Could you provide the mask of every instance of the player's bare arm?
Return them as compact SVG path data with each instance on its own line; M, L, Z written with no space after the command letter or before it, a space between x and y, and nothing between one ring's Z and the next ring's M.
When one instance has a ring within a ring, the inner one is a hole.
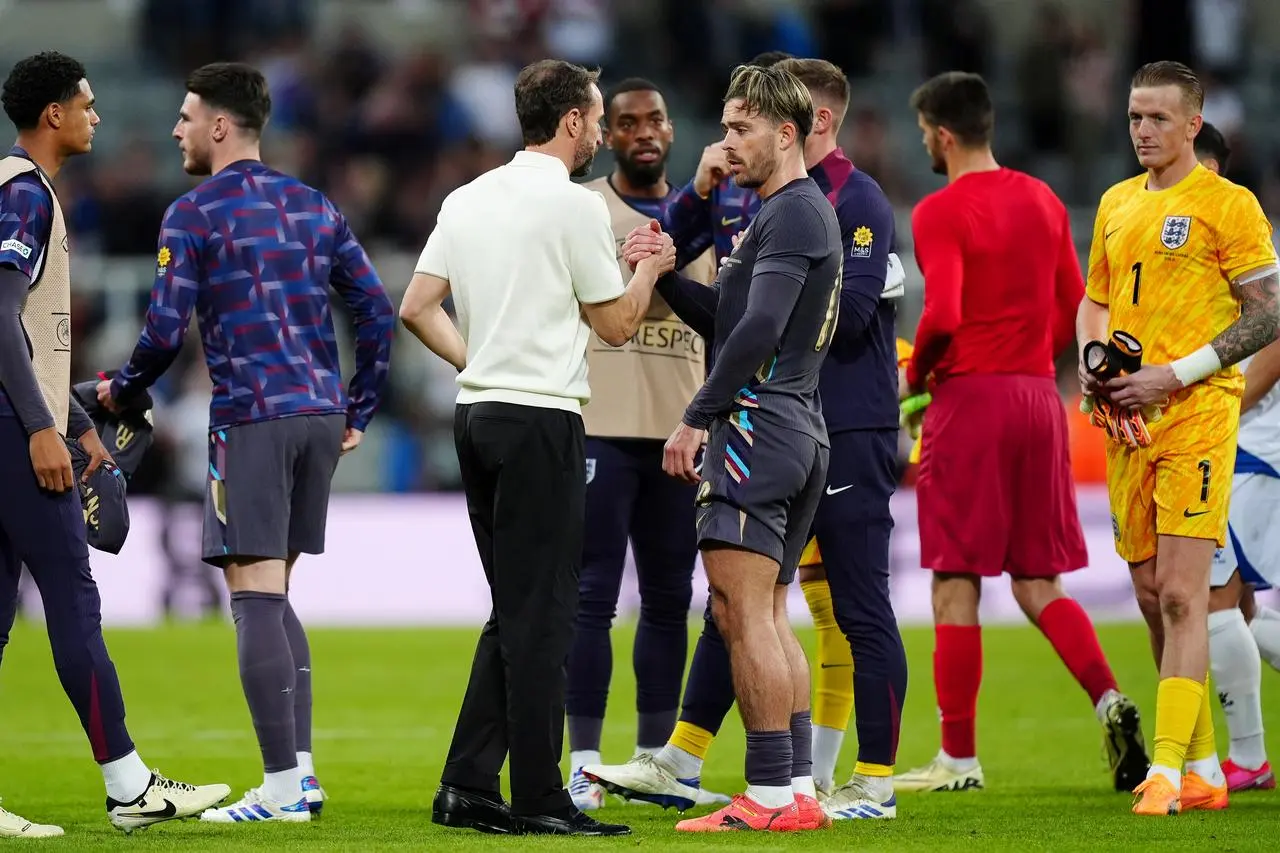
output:
M1280 330L1280 272L1273 267L1247 274L1232 284L1241 301L1241 314L1238 320L1201 349L1171 364L1144 366L1134 374L1110 380L1105 386L1109 396L1116 404L1130 409L1160 403L1172 393L1203 379L1222 368L1231 366L1275 341Z
M1109 323L1109 307L1097 302L1087 296L1082 299L1077 313L1076 326L1078 349L1078 376L1083 394L1093 394L1097 389L1097 381L1084 367L1084 349L1090 341L1106 340Z
M1234 287L1241 301L1241 314L1238 320L1212 341L1211 345L1223 367L1230 366L1259 351L1276 340L1280 327L1280 273L1274 266L1260 274L1248 274Z
M1250 362L1245 372L1245 389L1241 402L1242 413L1257 404L1280 380L1280 342L1268 345L1259 351Z
M414 273L401 305L399 315L406 328L432 352L452 365L460 372L466 367L466 344L442 305L450 292L449 281L440 277L422 273Z

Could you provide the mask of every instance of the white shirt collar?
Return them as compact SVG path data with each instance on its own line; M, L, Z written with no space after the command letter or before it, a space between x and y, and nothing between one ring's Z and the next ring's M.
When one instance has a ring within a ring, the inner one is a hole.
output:
M551 155L528 150L522 150L515 153L510 165L534 168L550 171L559 171L565 178L569 177L569 173L562 160Z

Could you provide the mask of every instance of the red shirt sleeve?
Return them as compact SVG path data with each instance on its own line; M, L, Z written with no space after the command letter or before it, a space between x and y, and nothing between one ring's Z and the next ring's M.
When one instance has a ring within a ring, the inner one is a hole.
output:
M913 213L912 222L915 256L925 282L923 311L915 337L913 357L907 368L907 381L911 387L920 387L943 357L961 322L962 287L964 271L962 241L955 218L947 214L941 195L921 201Z
M1054 315L1052 327L1053 357L1057 357L1075 338L1075 321L1084 293L1084 281L1070 227L1069 217L1064 207L1062 214L1062 238L1055 278L1055 296Z

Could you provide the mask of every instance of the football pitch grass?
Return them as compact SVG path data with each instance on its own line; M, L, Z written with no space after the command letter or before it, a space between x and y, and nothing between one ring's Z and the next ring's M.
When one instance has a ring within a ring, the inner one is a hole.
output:
M728 833L712 836L675 833L676 812L610 800L598 817L631 824L633 835L616 839L514 838L437 828L430 823L430 807L466 678L476 632L471 630L316 630L311 633L315 687L315 752L318 775L331 798L321 819L309 825L205 825L195 821L166 823L126 837L109 826L104 813L102 782L75 716L59 687L41 625L20 623L3 658L0 715L0 791L6 806L32 820L62 824L68 835L60 839L9 842L51 849L171 850L262 849L301 842L309 850L418 850L657 849L1006 850L1016 851L1174 848L1198 851L1275 849L1280 837L1280 799L1275 791L1236 795L1226 813L1191 812L1174 818L1139 818L1128 813L1129 797L1112 791L1102 755L1100 729L1089 703L1043 639L1029 627L985 629L985 674L979 707L978 745L989 788L975 792L900 796L896 821L843 821L827 831L791 835ZM229 783L233 799L262 780L257 748L238 681L233 629L228 625L198 624L146 630L109 630L107 638L125 688L130 727L145 762L182 781ZM937 751L939 737L931 675L932 630L913 627L905 632L911 671L899 756L901 769L923 763ZM1122 685L1142 707L1147 743L1151 744L1156 679L1144 633L1138 625L1101 626L1100 635ZM631 755L634 733L634 686L630 668L631 629L616 631L614 688L605 730L604 760L618 763ZM742 789L743 733L735 710L710 755L703 784L729 794ZM1267 726L1280 733L1280 678L1264 666L1263 694ZM846 779L856 751L851 734L837 776ZM1226 737L1219 715L1219 744L1225 758ZM812 633L801 634L812 651Z

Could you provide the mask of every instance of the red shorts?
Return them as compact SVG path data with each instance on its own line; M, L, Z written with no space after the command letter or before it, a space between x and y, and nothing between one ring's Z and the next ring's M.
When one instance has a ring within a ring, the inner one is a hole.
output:
M921 458L916 489L918 508L922 567L942 572L995 577L1005 572L1016 578L1049 578L1086 566L1087 554L1078 513L1070 461L1066 414L1053 379L1013 375L965 375L946 380L935 389L924 419Z

